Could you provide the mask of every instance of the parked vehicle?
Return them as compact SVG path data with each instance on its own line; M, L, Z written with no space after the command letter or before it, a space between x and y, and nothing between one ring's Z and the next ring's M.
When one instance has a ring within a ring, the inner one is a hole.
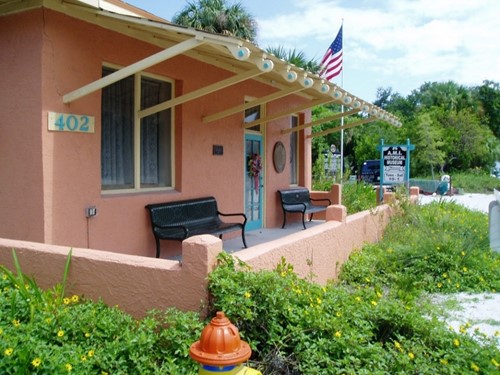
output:
M365 160L361 166L361 172L359 177L360 181L371 184L376 184L380 182L380 160Z

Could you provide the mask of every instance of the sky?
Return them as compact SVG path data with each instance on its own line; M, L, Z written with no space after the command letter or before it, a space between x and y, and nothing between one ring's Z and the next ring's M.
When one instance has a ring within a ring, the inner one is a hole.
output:
M257 21L257 43L260 48L283 46L304 53L307 59L320 60L343 24L343 74L332 81L357 97L370 102L375 101L378 88L389 88L405 97L426 82L441 82L452 81L465 86L479 86L486 80L500 82L500 0L243 0L237 1L227 0L228 4L240 3ZM125 0L126 2L169 20L187 5L188 0Z

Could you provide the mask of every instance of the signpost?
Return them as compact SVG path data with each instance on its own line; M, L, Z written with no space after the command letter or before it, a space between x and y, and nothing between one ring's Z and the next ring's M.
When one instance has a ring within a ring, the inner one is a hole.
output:
M396 185L395 184L405 184L409 190L410 155L410 151L414 150L415 146L410 144L409 138L406 145L384 145L384 140L381 138L381 143L377 148L381 153L380 189L380 202L383 198L383 186L386 184Z

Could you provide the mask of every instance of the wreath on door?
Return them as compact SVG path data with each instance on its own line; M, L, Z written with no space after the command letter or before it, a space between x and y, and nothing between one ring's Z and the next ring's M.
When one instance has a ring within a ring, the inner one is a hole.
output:
M260 155L256 153L254 153L249 159L247 166L248 168L248 175L253 178L254 184L254 188L257 192L258 191L260 182L260 174L262 170L262 163Z

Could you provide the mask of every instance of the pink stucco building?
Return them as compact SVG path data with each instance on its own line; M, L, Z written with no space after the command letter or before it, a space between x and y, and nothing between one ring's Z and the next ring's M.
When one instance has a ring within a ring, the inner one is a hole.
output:
M279 227L283 219L276 190L298 185L311 187L311 107L334 101L345 104L350 114L360 110L388 122L396 121L391 115L320 78L265 53L253 44L233 37L216 35L178 26L116 0L99 1L95 0L20 0L0 2L0 208L0 237L63 246L98 249L132 255L155 256L155 245L145 204L214 195L221 211L247 213L249 230L261 227ZM258 176L249 176L248 161L255 153L260 157L263 166ZM174 253L181 244L171 243L167 250Z

